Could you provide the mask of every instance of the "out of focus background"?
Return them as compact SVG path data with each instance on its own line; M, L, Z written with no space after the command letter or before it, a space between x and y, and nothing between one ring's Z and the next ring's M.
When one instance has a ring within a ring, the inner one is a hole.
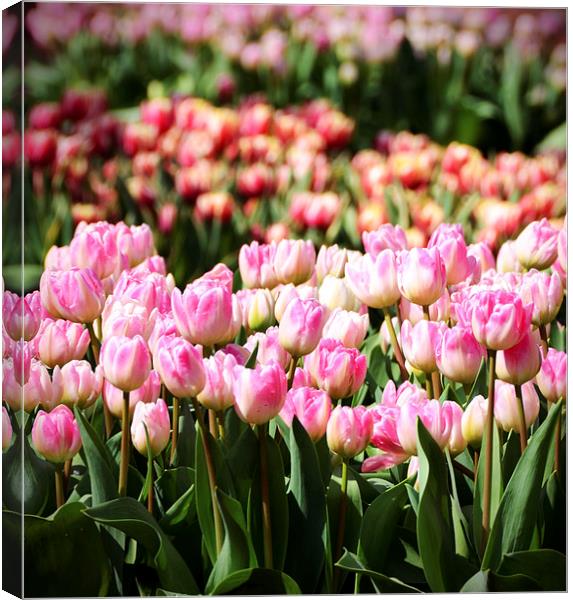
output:
M22 185L26 202L25 286L34 288L50 247L68 243L78 222L103 220L148 223L155 233L157 247L180 283L221 259L234 267L238 246L251 240L269 241L288 236L361 248L361 234L390 221L407 229L410 245L423 244L440 221L462 222L469 240L484 239L494 250L534 218L562 218L565 210L566 10L430 7L63 3L29 3L3 11L3 141L4 279L9 288L17 281L20 253L17 226ZM21 83L19 63L22 26L24 30L25 133L19 132ZM24 145L25 175L20 179L20 144Z

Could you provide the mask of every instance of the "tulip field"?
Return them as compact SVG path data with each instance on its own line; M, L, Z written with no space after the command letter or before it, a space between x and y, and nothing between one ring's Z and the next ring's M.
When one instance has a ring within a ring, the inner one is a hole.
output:
M566 591L567 360L567 264L565 10L332 6L62 3L46 2L3 10L2 486L3 589L20 597L156 596ZM25 39L25 71L19 72L21 28Z

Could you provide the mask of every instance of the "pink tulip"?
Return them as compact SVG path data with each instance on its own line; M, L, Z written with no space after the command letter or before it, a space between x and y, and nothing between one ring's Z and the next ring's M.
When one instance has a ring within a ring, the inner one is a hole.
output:
M449 321L451 310L451 304L450 295L446 287L438 300L429 306L429 312L430 320L435 321ZM400 313L403 320L409 320L414 325L419 321L424 319L424 312L422 306L411 302L404 297L401 297L399 304Z
M39 357L44 364L50 368L52 368L57 365L61 366L70 361L83 359L87 351L90 341L90 335L88 330L81 324L59 319L55 320L47 318L43 321L37 336L38 338L38 349Z
M461 429L464 439L471 445L475 447L480 447L482 442L483 433L485 425L487 413L487 407L488 403L487 399L480 395L478 395L467 405L463 414L461 424Z
M311 241L283 239L277 244L273 262L274 270L277 275L279 282L285 284L289 283L298 284L305 282L310 278L313 272L316 258L314 246Z
M532 309L531 305L524 306L520 298L516 293L497 290L487 290L476 293L470 300L471 323L473 334L479 343L489 349L496 350L504 350L516 345L530 328Z
M233 356L239 365L245 365L248 360L251 353L250 353L248 349L235 343L231 343L224 346L221 350L217 351L225 354L229 354Z
M276 297L274 312L276 320L280 322L285 311L290 301L296 298L304 300L311 298L318 299L318 290L317 288L307 284L302 284L298 286L294 286L291 282L291 284L277 286L273 291Z
M138 264L131 268L131 272L136 274L139 273L157 273L166 277L167 275L165 260L162 256L156 255L151 255L144 259ZM120 235L120 244L122 239ZM138 227L145 227L142 225ZM131 226L135 228L137 226Z
M533 304L533 313L531 319L532 323L537 326L545 325L552 322L556 317L562 304L564 296L564 291L561 279L557 273L549 274L532 269L523 275L519 290L519 294L524 304Z
M63 393L61 374L58 367L54 371L52 377L45 366L40 361L32 360L28 379L25 385L21 386L15 375L12 359L3 359L2 398L13 411L23 410L27 412L31 412L40 405L49 410L59 403Z
M442 405L442 413L446 413L446 420L450 420L450 431L448 441L448 448L451 455L456 456L465 450L467 446L467 442L464 437L462 431L462 425L463 409L455 402L445 400Z
M472 274L476 264L476 260L467 254L467 247L464 240L462 227L458 224L450 224L442 223L432 234L428 243L428 248L436 247L444 263L446 271L447 284L452 285L461 282Z
M101 317L102 339L104 340L112 336L118 336L133 337L138 334L146 340L149 338L155 325L155 320L158 313L155 307L150 313L146 306L137 301L130 298L118 297L112 295L107 298Z
M132 338L121 336L114 336L105 340L101 346L99 359L103 368L104 376L111 384L125 392L129 392L142 386L149 374L151 367L151 359L148 347L142 336L137 335Z
M391 306L400 299L400 291L397 284L396 265L396 259L393 251L388 249L381 251L374 259L369 253L359 259L345 265L345 275L348 286L360 301L373 308L383 308Z
M403 250L407 250L408 246L406 235L403 229L399 226L394 226L390 224L383 224L376 230L362 233L362 242L367 253L373 256L376 256L385 249L389 249L395 252Z
M296 366L291 390L299 387L316 387L312 377L308 371Z
M116 269L119 258L115 227L105 222L89 224L80 223L70 243L70 254L73 267L90 268L100 280L110 276Z
M484 273L489 270L497 268L494 256L489 246L484 242L478 242L467 246L467 255L475 258L480 268L480 273Z
M115 224L118 250L128 258L130 267L134 267L138 265L155 254L155 248L152 231L147 224L127 226L122 222Z
M448 329L444 322L440 322L423 320L417 323L413 327L409 321L404 321L402 325L400 338L404 355L406 359L412 367L425 373L430 373L437 370L436 361L436 347L440 344L444 331Z
M13 366L15 378L19 385L24 385L29 380L32 359L34 354L32 345L33 344L20 340L13 345Z
M373 430L373 424L370 412L363 406L358 406L354 408L346 406L337 406L332 411L327 425L326 432L327 443L330 450L344 459L350 459L364 451L368 444L371 438Z
M528 331L523 337L515 346L497 353L496 362L496 376L501 380L516 385L521 385L534 378L540 370L542 357L539 344L532 332Z
M495 381L495 396L494 413L496 422L506 431L514 430L519 432L520 426L520 420L515 387L514 385L498 380ZM536 392L533 383L529 382L521 386L521 393L525 417L526 427L529 428L535 421L539 413L540 403Z
M222 263L219 263L210 270L206 272L193 283L196 283L202 281L215 281L226 287L232 293L233 287L234 272L228 267Z
M517 257L521 263L526 269L535 268L539 270L543 270L547 268L556 260L558 253L557 247L559 231L552 226L545 217L542 220L531 223L521 232L515 242L515 250Z
M517 257L515 245L517 243L513 240L508 240L502 244L498 252L496 263L496 268L499 273L514 272L519 272L523 270L523 268Z
M397 390L394 381L389 381L386 385L382 394L381 403L386 406L397 406L399 407L408 402L423 402L429 399L425 390L408 381L401 383Z
M345 267L348 257L348 251L344 248L340 248L337 244L330 246L321 246L316 259L316 271L318 283L321 283L326 276L330 274L336 277L343 277Z
M286 370L291 362L291 356L281 345L279 341L279 327L270 327L263 333L257 333L250 336L244 346L248 349L249 353L253 352L258 342L257 358L257 362L261 364L267 364L272 361L276 361Z
M540 370L536 377L536 382L543 396L550 402L556 402L561 399L565 400L567 395L567 353L550 348L542 362Z
M158 341L153 359L154 367L159 374L165 386L176 398L188 398L195 397L203 388L205 384L205 373L201 348L193 345L182 337L164 337Z
M441 341L435 348L436 366L441 373L453 381L469 385L474 382L480 369L482 360L486 358L486 351L477 341L469 328L458 325L452 328L445 328L442 333Z
M231 354L218 351L212 356L203 360L205 378L205 383L203 388L197 395L197 400L206 408L218 412L223 411L233 405L234 401L233 390L233 370L238 364L236 358Z
M72 267L71 254L70 256L69 246L61 246L63 247L52 246L48 251L44 260L44 266L45 270L67 271Z
M52 317L82 323L91 323L100 315L103 309L105 299L103 287L100 281L92 270L88 268L73 268L67 271L44 271L40 280L40 292L43 306Z
M444 408L438 400L432 399L421 403L409 402L403 405L400 410L400 414L397 424L397 433L400 444L407 453L411 455L417 455L417 420L418 416L438 446L443 449L448 445L453 425L452 420L453 416L451 411Z
M169 442L171 426L169 412L166 404L161 397L154 402L146 403L140 402L136 404L131 425L131 436L133 444L137 451L144 456L148 456L148 450L154 458L163 451Z
M239 252L239 268L242 280L244 284L247 288L254 288L261 287L272 288L276 286L279 282L274 266L274 260L277 247L275 243L260 245L257 241L253 241L250 245L243 245Z
M2 451L5 451L11 446L13 434L13 431L9 414L4 406L2 406Z
M255 331L264 331L269 327L273 325L275 321L274 313L275 301L270 291L266 288L253 290L242 290L250 292L247 302L243 324L249 329ZM238 298L240 292L236 293Z
M364 340L368 331L369 321L368 312L361 315L353 311L346 311L337 307L330 314L324 326L322 335L327 338L340 340L346 347L359 349Z
M171 298L172 288L170 288L167 277L155 272L144 272L135 269L123 271L120 275L113 289L113 294L116 298L136 300L146 307L149 314L156 308L161 313L169 313L171 309Z
M411 250L402 252L397 254L397 276L399 291L411 302L424 306L431 305L439 299L443 292L446 285L446 272L444 263L437 248L426 249L422 248L415 248Z
M369 408L373 424L373 431L370 443L383 452L382 453L366 458L362 466L362 472L373 472L386 469L404 462L410 456L402 447L398 438L397 431L397 424L400 413L400 407L395 405L380 404Z
M335 277L332 275L327 275L324 279L318 291L318 298L321 304L331 310L338 308L349 310L359 311L363 305L350 289L345 278L343 279Z
M153 328L147 341L152 355L155 355L158 342L164 337L178 337L178 334L175 322L171 314L167 314L157 313Z
M566 219L563 226L559 232L557 245L558 247L558 260L559 265L566 275L567 271L567 234Z
M32 429L32 439L35 449L47 460L56 464L60 464L72 458L81 448L82 442L78 425L71 410L66 405L59 405L49 413L40 410L36 416Z
M305 358L304 367L311 375L313 379L320 388L326 391L333 400L349 397L358 391L365 379L367 367L366 357L354 348L347 348L338 340L322 339L314 351Z
M11 338L16 341L22 339L28 341L32 339L37 333L41 323L42 313L41 301L39 292L35 291L23 297L24 298L10 292L4 292L2 312L3 322L6 331Z
M148 403L155 402L159 397L161 389L161 380L158 373L154 370L151 370L148 377L142 386L130 392L129 393L129 417L132 418L135 407L139 402ZM108 381L104 379L102 390L103 399L110 413L116 418L121 419L123 408L123 391L115 387Z
M228 341L228 335L229 325L233 316L233 298L227 287L215 281L201 281L187 286L182 294L178 288L174 290L171 298L173 314L179 333L191 343L209 346Z
M61 375L63 387L61 402L71 407L75 405L82 409L91 406L95 401L101 392L103 383L103 377L101 365L96 366L93 372L90 363L84 360L74 360L65 364L61 369Z
M325 308L315 299L295 299L290 302L282 316L279 327L279 342L283 348L293 356L305 356L314 350L319 343L327 316Z
M309 387L300 387L290 390L287 394L285 403L279 415L286 424L290 427L295 415L307 432L310 438L315 442L319 440L325 435L328 421L332 410L332 402L326 392Z

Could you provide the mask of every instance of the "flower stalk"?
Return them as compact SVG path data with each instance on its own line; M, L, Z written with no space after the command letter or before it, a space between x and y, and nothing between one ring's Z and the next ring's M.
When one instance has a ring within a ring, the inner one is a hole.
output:
M258 425L258 432L260 453L261 489L262 507L263 534L264 544L264 563L266 569L273 569L272 534L268 472L267 434L268 424Z
M129 420L129 392L124 392L123 395L122 420L122 430L120 456L120 467L118 491L119 496L125 496L127 492L127 478L130 453Z

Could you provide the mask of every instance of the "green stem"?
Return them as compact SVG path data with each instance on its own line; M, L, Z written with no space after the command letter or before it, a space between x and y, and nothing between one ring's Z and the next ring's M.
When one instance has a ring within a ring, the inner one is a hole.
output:
M217 555L219 555L222 547L223 537L223 530L221 516L219 510L216 493L216 483L215 472L211 453L208 441L208 433L203 418L202 410L196 398L191 398L197 421L199 425L201 440L205 457L211 494L212 505L214 521L216 548Z
M147 503L147 509L150 514L153 514L154 496L154 483L153 464L153 460L151 457L148 461L148 468L150 480L150 484L148 492Z
M407 370L406 370L404 358L392 323L392 318L388 307L384 307L383 311L385 323L389 334L395 358L399 366L401 377L404 381L408 381L409 377Z
M429 399L431 399L433 394L432 387L432 383L429 374L425 374L425 382L426 392L428 396Z
M225 411L217 411L216 414L218 426L218 434L220 439L223 440L225 439L224 413L224 412Z
M120 468L118 492L119 496L125 496L127 492L127 479L130 451L129 413L129 392L124 391L123 396L122 419L122 431L120 457Z
M99 353L101 345L100 342L95 334L93 323L87 323L86 326L90 335L90 341L92 352L96 366L99 362ZM113 426L113 418L109 410L105 401L102 400L106 438L110 437Z
M440 375L438 371L433 371L431 375L433 391L435 399L439 399L441 395L442 391L441 384Z
M527 429L524 410L522 394L521 385L515 385L515 390L517 407L519 419L520 450L522 455L527 445Z
M298 361L298 357L294 356L293 356L291 360L291 362L288 375L288 382L287 389L291 389L293 383L296 370L296 366Z
M486 420L486 436L485 459L485 475L483 491L483 499L482 504L483 508L482 519L482 548L485 549L490 529L491 496L492 478L493 444L494 410L495 384L495 374L496 350L488 350L488 354L489 370L488 374L489 378L488 385L488 404Z
M347 459L343 459L342 465L341 494L339 508L339 522L336 548L334 558L334 564L338 561L341 556L344 539L346 522L347 502L348 465ZM334 579L333 590L335 594L338 590L339 580L341 575L339 567L334 567Z
M540 325L539 328L540 336L542 343L541 345L542 349L543 357L547 356L548 346L549 348L547 333L546 325Z
M424 305L422 306L424 318L425 319L429 321L431 320L430 315L429 309L429 305Z
M179 418L180 403L180 399L173 396L173 421L171 442L170 459L170 466L174 466L176 455L176 451L178 440Z
M272 535L268 473L267 434L268 424L258 425L260 453L261 487L264 546L264 560L265 568L269 569L273 569Z
M57 509L64 505L65 499L64 491L63 472L63 464L56 464L55 477L56 503Z

